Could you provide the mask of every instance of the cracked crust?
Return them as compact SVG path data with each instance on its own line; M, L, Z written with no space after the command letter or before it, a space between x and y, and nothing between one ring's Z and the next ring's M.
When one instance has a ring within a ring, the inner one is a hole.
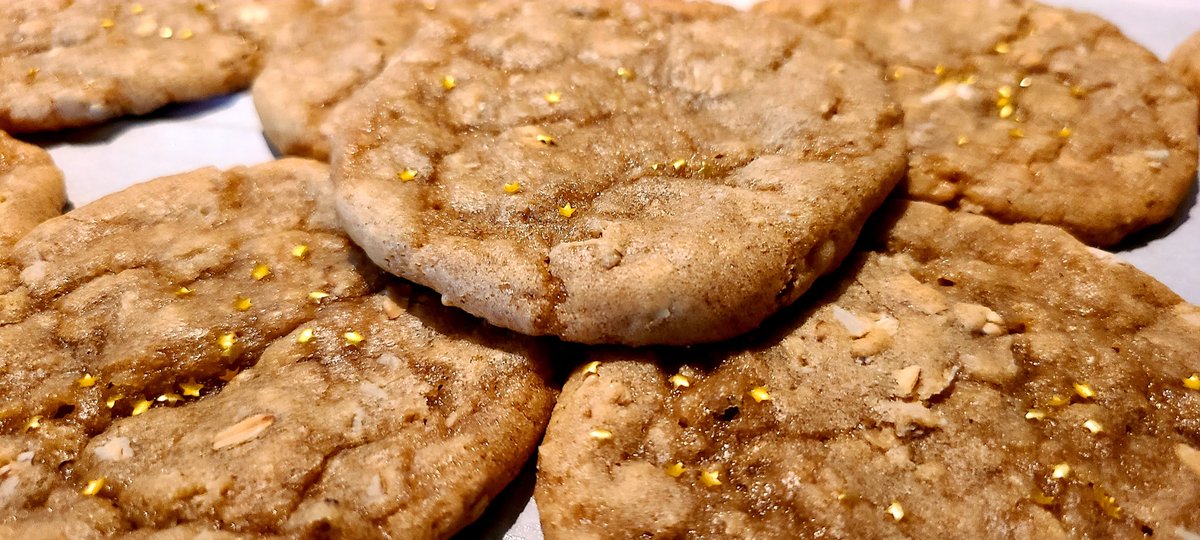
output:
M36 225L61 213L66 201L63 176L46 152L34 146L25 144L0 131L0 325L18 320L25 307L24 302L26 295L20 290L19 269L11 259L12 246Z
M0 537L104 537L127 533L146 538L238 537L243 535L444 538L474 519L529 458L547 422L554 395L545 377L546 354L539 344L495 329L440 305L431 294L396 285L383 292L378 274L337 228L327 167L305 160L287 160L222 173L211 168L136 186L40 225L16 246L33 309L24 321L0 329ZM96 496L81 494L89 482L103 478ZM314 302L313 290L331 295ZM144 397L149 410L137 410Z
M946 538L988 537L1021 538L1120 538L1200 533L1200 378L1184 382L1200 371L1200 312L1148 276L1108 254L1083 245L1058 228L1031 224L1008 225L924 203L897 203L865 234L866 250L852 255L820 300L779 318L771 327L736 343L679 352L598 352L595 374L581 368L566 383L540 451L536 497L546 538L712 537ZM713 471L721 485L706 487L700 473ZM1053 478L1054 467L1065 462L1070 468L1064 479ZM688 387L673 388L671 375L687 376ZM750 391L764 389L770 400L756 401ZM684 469L672 478L666 468L677 463ZM612 437L597 439L594 430L606 430Z
M1200 32L1197 32L1173 51L1167 65L1190 88L1194 95L1200 96Z
M902 2L887 0L776 0L757 5L758 12L806 22L834 34L857 40L885 66L904 110L910 150L907 188L910 196L1010 222L1038 222L1061 226L1090 245L1112 245L1131 233L1171 217L1190 189L1197 164L1197 102L1151 53L1123 36L1117 28L1095 16L1018 0L944 2L929 0Z
M24 0L0 3L0 18L7 25L0 35L0 121L0 129L15 132L33 132L92 125L126 114L145 114L170 103L195 101L248 87L259 68L263 49L268 46L274 27L312 8L311 0L158 0L140 3L111 0Z
M506 1L488 3L454 25L463 29L427 55L414 59L400 57L341 109L333 145L340 217L352 238L384 269L438 290L444 301L509 329L585 343L684 344L718 340L743 333L805 292L816 277L835 267L853 242L866 216L880 204L903 170L903 144L898 115L875 68L852 47L786 22L769 20L706 3L625 3L601 1L544 4Z

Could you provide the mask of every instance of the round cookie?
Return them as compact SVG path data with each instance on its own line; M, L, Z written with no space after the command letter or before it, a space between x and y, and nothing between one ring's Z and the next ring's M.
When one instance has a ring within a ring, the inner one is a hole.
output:
M444 44L416 58L401 56L341 107L332 143L341 218L348 232L372 259L390 272L436 289L446 302L508 329L585 343L682 344L719 340L745 332L804 293L816 277L835 267L853 242L865 218L891 190L903 167L901 121L878 71L854 47L787 22L758 17L708 3L599 1L542 4L512 1L489 2L446 26L457 30Z
M280 31L275 44L266 56L263 70L253 84L253 99L267 138L277 149L285 154L327 159L329 155L328 134L331 129L331 119L340 105L380 72L395 52L409 59L418 59L433 54L455 35L444 12L467 7L466 3L443 2L439 4L414 0L333 0L292 22Z
M1197 163L1197 102L1154 56L1099 17L1021 0L974 1L774 0L757 5L754 11L810 23L831 33L858 41L885 66L904 111L910 151L907 190L911 197L990 216L1006 222L1037 222L1061 226L1090 245L1113 245L1131 233L1171 217L1190 190Z
M473 519L526 462L542 433L553 399L538 345L496 330L400 285L383 292L380 274L338 229L327 166L307 160L285 160L226 172L208 169L139 185L39 225L16 245L16 259L31 308L24 320L0 328L0 526L0 537L106 537L133 531L165 537L290 534L304 536L339 530L344 537L444 538Z
M1200 96L1200 31L1189 38L1172 52L1168 65L1171 69L1192 91L1196 96Z
M25 294L15 290L19 287L18 267L10 260L12 246L31 229L39 223L60 213L66 202L64 181L61 171L56 167L47 153L37 147L20 142L0 131L0 325L18 320L24 307Z
M540 452L536 496L546 538L714 537L959 538L1069 538L1190 537L1200 532L1200 368L1200 310L1111 254L1087 247L1056 227L1028 224L1009 225L925 203L904 203L882 217L863 250L849 258L823 298L774 320L776 324L737 342L682 351L600 351L566 383Z
M0 41L0 121L0 129L12 132L32 132L93 125L122 115L147 113L170 103L194 101L246 88L259 69L262 52L274 27L312 8L312 0L156 0L141 3L115 0L81 0L73 2L54 0L24 0L0 3L0 18L8 25Z

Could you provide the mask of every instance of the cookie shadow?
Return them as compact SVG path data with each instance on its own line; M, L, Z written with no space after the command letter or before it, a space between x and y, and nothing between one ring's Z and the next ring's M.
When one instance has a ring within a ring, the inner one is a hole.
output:
M1189 192L1171 217L1163 222L1134 233L1108 250L1118 252L1131 250L1143 247L1172 233L1188 221L1191 210L1196 206L1198 195L1200 191L1199 174L1191 183Z
M454 540L505 540L532 499L535 485L537 456L536 451L519 473L508 486L498 494L479 519L466 527L451 538Z
M20 139L45 149L53 148L64 144L75 145L102 145L112 141L131 128L136 126L159 121L182 120L211 113L231 106L238 93L232 93L194 102L169 104L146 115L125 116L93 126L78 128L70 128L56 131L16 134Z

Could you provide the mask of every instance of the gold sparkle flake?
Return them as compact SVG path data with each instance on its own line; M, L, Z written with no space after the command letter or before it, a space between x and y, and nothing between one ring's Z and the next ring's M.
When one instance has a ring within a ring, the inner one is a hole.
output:
M151 408L152 402L148 400L142 399L137 401L132 409L131 416L138 416L146 412Z
M1070 92L1073 97L1080 98L1086 97L1087 93L1086 89L1080 86L1076 85L1070 87Z
M312 341L314 337L314 330L311 328L304 328L297 337L296 341L300 344L304 344L308 343Z
M239 311L246 311L253 307L253 303L251 299L244 297L236 297L232 305Z
M957 137L956 141L956 145L961 147L969 143L969 139L966 135L961 135Z
M1068 138L1072 136L1073 132L1072 128L1064 126L1059 130L1058 135L1061 138Z
M115 25L115 21L109 18L105 18L100 20L100 26L105 29L112 29Z
M550 135L546 134L538 134L536 137L537 142L547 146L556 146L556 142L554 137Z
M39 415L35 415L28 420L25 425L25 430L35 430L41 427L42 423L43 417Z
M769 393L768 388L764 386L760 386L752 389L749 391L749 395L757 402L769 401L773 399Z
M418 171L411 169L407 169L407 168L397 173L397 178L404 182L408 182L416 179L418 175Z
M218 336L218 344L222 350L225 357L231 354L237 342L237 336L233 333L226 333Z
M301 244L294 246L291 250L291 254L294 258L299 259L305 259L309 252L309 246Z
M517 180L511 183L507 183L503 184L503 191L509 194L513 194L518 193L521 189L521 185Z
M685 376L681 374L676 374L671 377L670 380L671 383L675 389L684 388L690 387L690 380Z
M100 491L105 487L105 478L101 477L89 481L81 491L81 494L85 496L94 496L100 493Z
M188 397L199 397L204 385L200 383L196 383L193 379L188 381L189 382L178 384L183 396Z
M1097 421L1093 419L1088 419L1081 425L1093 434L1098 434L1104 430L1103 426Z
M158 396L155 400L161 403L173 404L184 399L179 394L173 393L165 393Z
M1003 85L997 89L997 93L1003 98L1011 98L1014 91L1012 87L1008 85Z
M1029 420L1043 420L1046 416L1046 412L1036 409L1029 409L1025 414L1025 418Z
M686 470L685 465L681 462L676 462L668 465L664 469L666 474L671 477L676 478L680 477Z
M168 39L174 36L174 32L172 28L168 27L162 27L159 31L159 36L164 39Z
M108 397L105 402L106 407L110 409L114 408L119 401L124 398L123 394L115 394Z
M441 85L443 89L447 91L452 90L457 87L457 81L455 77L450 75L444 75L441 81Z
M1107 492L1102 486L1097 484L1092 486L1092 492L1093 498L1105 513L1112 519L1121 519L1121 508L1117 503L1115 497Z
M1011 128L1009 132L1010 137L1016 139L1024 138L1025 134L1021 128Z
M1066 478L1070 475L1071 469L1070 465L1064 462L1056 465L1053 467L1051 476L1056 479L1062 479Z
M308 294L309 299L315 302L320 302L320 301L330 297L330 294L322 291L313 291Z
M270 275L271 271L268 265L264 264L259 264L254 267L251 273L252 279L256 281L260 281L264 279Z
M36 80L40 72L39 68L31 67L27 72L27 79L30 81ZM0 202L4 202L1 199Z
M571 218L576 211L576 208L572 207L570 203L568 203L558 209L559 215L565 218Z
M1006 119L1011 117L1015 111L1015 109L1012 104L1007 104L1000 107L999 114L999 118Z
M183 29L177 33L175 37L182 40L188 40L194 37L194 32L189 29Z
M1048 404L1054 407L1061 407L1069 404L1071 400L1070 396L1066 397L1056 394L1049 399Z
M130 8L131 13L135 15L141 15L144 11L144 7L138 3L134 3Z
M583 373L586 377L586 375L598 375L598 368L602 362L598 361L592 361L585 365L583 369Z
M944 76L947 72L947 68L942 64L937 64L934 69L934 74L940 77Z
M348 345L357 346L361 344L366 338L360 333L355 331L348 331L343 334L343 337Z
M194 290L184 286L180 286L174 293L177 297L187 297L193 294Z
M904 518L906 514L904 509L902 505L897 501L893 501L885 510L895 521L899 522Z
M1000 42L995 45L994 51L999 54L1008 54L1011 50L1011 45L1006 42Z
M594 439L600 441L605 441L610 439L614 436L611 431L604 429L594 429L589 432L589 436Z
M547 93L543 95L544 100L549 104L553 105L561 103L562 96L561 92L556 90L556 91L547 92Z
M1085 383L1074 383L1073 387L1077 395L1085 399L1090 399L1095 398L1097 394L1091 386Z
M1030 500L1039 505L1044 506L1052 505L1056 499L1052 496L1047 495L1039 490L1035 490L1033 494L1030 496Z
M634 79L635 75L634 71L628 68L624 67L618 67L616 71L616 75L620 78L626 81L630 81Z
M1183 383L1186 388L1194 390L1200 390L1200 374L1193 373L1190 377L1183 379Z
M89 373L85 373L82 377L77 380L76 382L79 387L85 388L94 386L98 379Z
M687 159L677 159L672 161L670 165L675 171L679 171L683 169L687 166Z
M714 487L722 485L722 483L719 478L719 471L701 471L700 478L703 484L709 487Z

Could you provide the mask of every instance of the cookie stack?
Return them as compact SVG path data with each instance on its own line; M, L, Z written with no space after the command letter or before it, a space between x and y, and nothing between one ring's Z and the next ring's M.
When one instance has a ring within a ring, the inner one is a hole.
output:
M20 133L83 126L250 86L268 140L287 157L255 167L200 171L154 180L65 213L63 176L38 148L0 135L0 538L447 538L477 518L538 449L535 500L546 537L1119 538L1200 536L1200 309L1102 248L1173 216L1195 184L1198 100L1181 80L1191 53L1180 51L1177 74L1097 17L1019 0L770 0L749 10L677 0L405 1L18 1L0 7L11 29L0 42L0 129Z

